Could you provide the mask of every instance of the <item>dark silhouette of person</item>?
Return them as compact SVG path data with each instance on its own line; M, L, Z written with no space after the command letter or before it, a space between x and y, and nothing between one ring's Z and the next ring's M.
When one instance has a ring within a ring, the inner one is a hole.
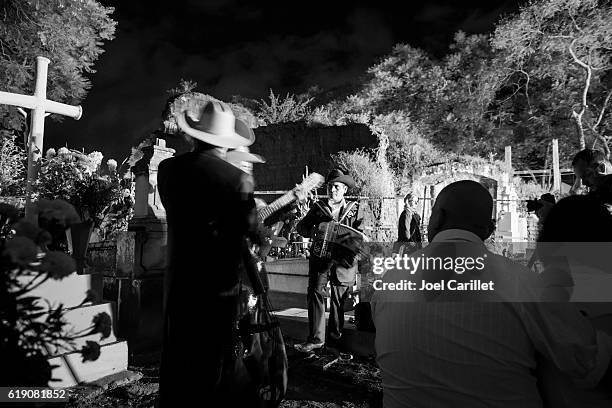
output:
M224 401L225 406L238 406L245 401L252 401L247 394L235 388L238 378L226 378L225 373L233 373L238 297L240 290L239 273L242 262L246 237L256 231L256 218L254 214L253 181L251 177L225 160L226 149L249 145L255 140L252 131L235 117L228 105L218 102L208 102L200 112L199 121L192 120L182 111L176 117L179 128L194 140L194 151L161 161L158 171L158 191L166 213L168 228L168 268L166 274L164 301L164 337L160 375L160 405L164 407L191 406L194 398L210 401Z
M612 332L612 271L610 267L610 253L612 253L612 217L602 203L593 195L571 196L562 199L552 207L543 223L537 244L536 253L545 268L539 276L542 281L541 301L546 302L572 302L570 305L589 318L596 327ZM609 406L612 396L609 392L606 396L601 386L597 391L581 390L575 387L567 376L562 374L551 363L544 360L540 364L539 384L546 406L558 408L577 406L591 400L590 406ZM601 381L612 386L612 370L608 369L608 378Z
M609 211L612 211L612 165L609 160L602 151L594 149L584 149L576 154L573 159L572 164L577 179L581 181L583 185L589 188L589 195L591 195L606 205Z
M569 301L575 284L571 273L571 267L577 263L604 271L611 271L610 266L608 249L612 249L612 245L598 244L612 242L612 217L603 204L593 196L572 196L564 198L552 207L543 223L538 239L536 253L545 268L540 277L545 281L546 289L543 294L545 301Z

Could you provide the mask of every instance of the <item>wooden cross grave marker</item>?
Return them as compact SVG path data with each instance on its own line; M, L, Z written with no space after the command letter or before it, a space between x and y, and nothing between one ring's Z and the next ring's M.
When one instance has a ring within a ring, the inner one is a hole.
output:
M53 113L71 117L77 120L81 118L82 112L81 106L74 106L51 101L46 98L48 65L51 61L44 57L37 57L37 71L34 95L26 95L4 92L0 91L0 104L6 104L28 109L32 110L30 129L30 135L28 143L28 163L26 193L26 218L31 222L36 223L31 196L35 181L38 175L39 161L42 156L44 132L44 124L45 116L49 113Z

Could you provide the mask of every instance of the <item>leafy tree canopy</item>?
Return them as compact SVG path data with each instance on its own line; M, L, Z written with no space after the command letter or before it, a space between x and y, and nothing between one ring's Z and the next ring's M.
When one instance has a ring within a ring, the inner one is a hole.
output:
M4 91L27 94L33 93L36 70L36 57L43 56L51 60L49 67L47 93L48 98L60 102L71 104L78 104L83 100L91 86L91 81L85 76L94 72L94 63L104 51L102 47L105 41L111 41L114 37L116 22L110 18L113 8L103 6L94 0L5 0L0 10L0 89ZM23 133L25 121L15 108L0 104L0 130L16 133ZM61 120L61 115L51 115L56 120Z

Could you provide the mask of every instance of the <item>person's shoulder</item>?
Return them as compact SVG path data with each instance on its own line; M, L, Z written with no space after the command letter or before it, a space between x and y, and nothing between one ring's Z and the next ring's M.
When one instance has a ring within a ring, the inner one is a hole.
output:
M236 175L238 182L238 188L241 193L253 193L255 184L254 179L252 176L237 169L239 171Z
M177 161L178 157L176 156L172 156L161 161L158 166L158 169L162 168L166 167L165 168L169 167L174 163Z
M319 199L312 204L311 208L319 209L323 209L327 208L328 205L326 200L324 199Z
M163 178L169 174L172 173L172 170L175 166L176 160L177 162L177 157L170 157L160 162L157 169L158 175L158 179L160 176Z
M358 201L352 200L347 200L346 203L346 210L347 216L348 218L352 218L356 216L358 211L359 203Z
M344 205L345 210L354 210L358 208L359 206L359 201L357 200L346 200L345 198L345 207Z

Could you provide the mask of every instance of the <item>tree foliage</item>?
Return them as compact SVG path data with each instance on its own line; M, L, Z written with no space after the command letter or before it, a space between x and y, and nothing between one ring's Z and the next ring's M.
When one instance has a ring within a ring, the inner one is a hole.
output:
M551 138L559 139L561 166L568 166L573 154L582 147L598 147L608 151L612 119L609 113L612 93L612 9L609 0L537 0L530 3L517 13L500 21L492 35L468 35L458 31L446 57L436 60L422 50L403 44L396 45L392 51L369 69L367 79L360 90L347 98L314 108L318 121L341 125L351 115L361 115L363 122L370 124L385 118L378 126L385 133L403 136L392 138L388 149L389 163L397 177L407 159L406 146L420 146L423 151L436 151L487 157L503 156L504 146L513 145L513 162L516 168L540 168L549 166ZM415 134L421 135L415 143Z
M326 98L320 104L317 98L309 104L300 105L294 95L283 100L271 92L270 102L260 102L256 114L267 123L301 120L305 116L309 124L331 126L359 123L367 124L386 143L385 158L398 186L403 185L418 168L449 158L474 157L503 158L505 146L513 146L513 166L519 169L550 168L552 138L559 139L561 167L568 167L575 152L584 147L602 148L608 154L612 128L611 100L612 95L612 0L532 0L515 14L501 19L491 35L456 33L445 58L437 59L422 50L407 44L397 44L389 54L371 66L360 88L335 99Z
M530 4L522 9L519 14L503 21L497 28L492 40L499 61L508 79L504 85L514 87L514 92L498 108L513 122L525 129L530 139L538 132L545 134L548 138L571 134L573 139L567 143L580 148L598 146L609 153L608 142L611 122L608 115L610 98L612 94L612 46L612 8L609 0L541 0Z
M36 57L43 56L51 60L48 74L47 97L55 101L72 104L78 104L84 99L92 84L86 75L96 72L93 67L95 62L104 51L102 47L105 41L111 41L114 37L116 22L110 18L113 8L103 6L94 0L4 0L0 9L0 90L31 95L34 90L36 70ZM0 105L0 128L11 133L21 134L26 130L24 121L15 108ZM53 115L54 120L61 120L61 115Z
M333 156L334 163L347 170L354 179L356 185L354 193L361 196L372 197L385 197L394 196L395 192L394 178L389 169L372 157L372 154L363 150L359 150L352 152L341 152Z
M15 143L15 137L9 136L4 138L0 138L0 196L21 196L25 193L24 184L26 177L26 167L27 157L24 149Z

